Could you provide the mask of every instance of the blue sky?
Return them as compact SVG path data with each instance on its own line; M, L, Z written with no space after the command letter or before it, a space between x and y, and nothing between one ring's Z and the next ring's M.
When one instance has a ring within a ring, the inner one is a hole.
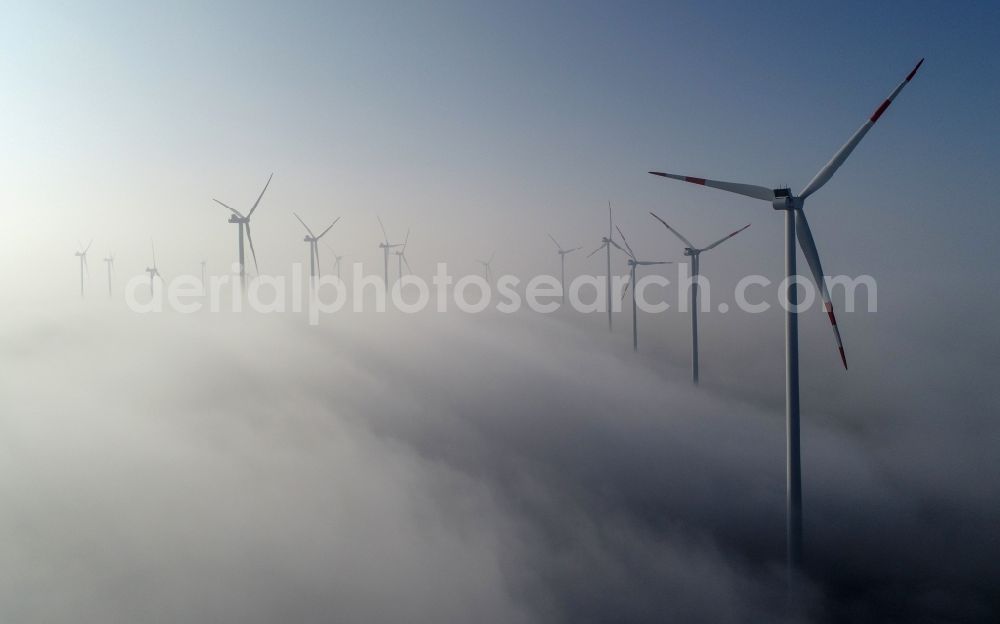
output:
M780 270L779 224L767 208L737 197L654 179L644 173L648 168L800 189L922 55L928 58L920 73L836 177L810 204L810 216L829 271L907 276L907 267L933 256L940 275L980 271L995 258L992 240L978 234L1000 230L989 183L1000 163L995 108L1000 98L995 63L1000 10L992 3L847 3L819 6L803 3L294 3L175 3L156 7L124 3L21 3L7 7L0 31L9 49L0 62L4 82L2 132L8 146L0 158L8 179L0 195L9 219L4 236L5 257L32 262L71 285L60 253L89 237L143 269L148 238L154 235L174 272L194 272L202 256L221 266L231 261L234 234L211 197L248 205L272 170L276 178L262 208L256 237L271 272L304 255L292 209L316 223L344 215L335 244L363 261L378 261L376 212L399 237L412 224L415 260L428 270L438 258L460 265L499 247L503 270L528 271L549 260L545 230L572 244L589 244L599 237L602 206L612 199L634 246L673 257L679 253L645 213L654 208L693 238L704 239L752 220L745 251L764 272Z

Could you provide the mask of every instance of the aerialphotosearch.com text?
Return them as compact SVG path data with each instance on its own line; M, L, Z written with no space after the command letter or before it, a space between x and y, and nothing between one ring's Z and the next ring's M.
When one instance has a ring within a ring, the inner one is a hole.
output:
M138 314L167 311L186 313L248 310L262 314L307 311L310 324L317 324L320 317L347 309L357 312L394 310L415 315L430 308L438 312L458 311L474 315L491 309L504 313L514 313L526 307L535 313L548 314L567 307L583 314L607 312L607 275L580 274L568 281L565 294L558 277L541 273L526 280L508 273L490 281L479 275L452 276L445 263L438 263L430 284L418 275L404 275L387 286L382 274L365 274L362 262L352 264L350 285L336 275L308 276L300 263L294 263L291 275L262 275L249 279L244 292L236 264L232 274L210 276L205 284L195 275L181 275L165 281L138 275L128 281L123 292L127 307ZM627 275L611 275L611 310L618 311L634 302L638 309L647 313L662 313L672 309L686 313L690 308L692 290L696 285L699 311L727 313L733 308L727 301L713 305L711 282L704 274L692 280L686 264L678 264L676 279L653 273L638 277L633 292ZM732 304L740 311L753 314L765 313L775 303L783 309L805 311L822 301L816 284L802 275L775 282L763 275L746 275L733 288ZM841 310L854 313L858 299L863 297L868 313L877 311L877 283L871 275L852 276L826 276L826 287ZM789 301L788 283L797 285L797 303Z

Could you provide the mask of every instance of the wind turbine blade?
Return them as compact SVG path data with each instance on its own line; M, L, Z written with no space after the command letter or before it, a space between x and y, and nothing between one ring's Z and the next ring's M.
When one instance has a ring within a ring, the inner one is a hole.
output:
M253 206L247 215L248 220L257 208L273 177L273 173L272 173Z
M562 248L560 244L556 241L552 235L547 233L547 235L552 241L556 246L559 251L562 251Z
M608 237L610 240L613 236L612 219L612 205L610 199L608 203L609 207L609 233Z
M582 247L576 247L571 249L563 251L564 255L566 255L575 251L578 250L582 249Z
M318 237L316 237L317 239L322 237L323 236L339 221L341 217L337 217Z
M661 265L670 264L674 263L670 261L636 261L636 264L642 266Z
M693 249L695 246L687 239L675 229L668 224L661 218L651 211L650 214L668 229L672 233L684 243L688 247Z
M409 272L412 273L412 268L411 268L405 255L401 255L404 264Z
M321 270L320 258L318 248L319 247L318 243L314 241L311 246L312 246L313 253L315 258L317 275L321 275L322 271Z
M847 370L847 365L845 353L830 297L824 279L824 275L819 256L806 216L802 210L795 210L796 231L799 244L807 261L824 303L834 334L842 364Z
M408 243L408 240L410 232L410 228L408 228L404 239L404 243L402 245L403 250L405 251L405 249Z
M488 264L492 263L493 260L495 256L496 251L494 251L491 255L487 263Z
M613 240L609 240L610 244L614 246L634 259L634 256L620 246L615 242Z
M310 236L312 236L315 238L314 234L305 222L301 219L297 213L293 212L293 214L296 218L303 226L306 229Z
M213 198L213 201L228 209L238 217L243 218L243 215L237 210L218 200Z
M603 244L586 256L588 258L592 256L607 246L607 243L601 243Z
M631 281L632 280L628 279L625 284L625 285L621 299L623 302L628 292Z
M259 269L256 257L250 229L250 223L248 222L245 224L246 228L246 234L254 262L255 270L256 273L259 274Z
M800 197L804 199L818 190L831 179L836 172L901 91L910 82L925 59L921 59L897 87L890 93L889 97L885 100L823 168L818 172L801 193Z
M653 171L649 171L650 174L673 179L710 187L770 202L774 200L774 191L765 187L739 183L735 183L680 175Z
M751 226L748 224L745 226L737 230L722 238L701 250L702 251L710 250L716 247L722 243L738 234Z
M619 234L623 240L623 242L628 250L628 254L635 260L635 256L634 252L628 243L626 238L621 230L619 226L615 226Z
M89 250L93 242L93 239L91 239L85 249L83 253L86 254Z
M156 264L155 243L151 240L151 246L153 262L153 266L155 269L156 265Z
M378 215L377 217L379 224L384 236L384 241L387 246L389 242L389 241L386 230L382 221L380 217Z

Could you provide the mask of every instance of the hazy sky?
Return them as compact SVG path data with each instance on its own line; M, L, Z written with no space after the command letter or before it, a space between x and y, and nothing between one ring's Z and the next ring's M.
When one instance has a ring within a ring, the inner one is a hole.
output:
M474 260L498 248L497 271L557 270L544 230L552 231L565 245L596 244L609 198L640 255L676 258L681 248L645 214L655 208L695 241L710 240L748 221L756 224L726 256L768 274L780 272L780 220L763 203L651 178L649 168L800 189L922 55L928 59L917 78L836 177L809 205L813 225L828 271L945 279L967 271L979 276L996 260L988 234L1000 229L989 182L1000 162L996 133L998 11L995 3L841 4L822 7L793 2L738 6L709 2L617 5L605 3L167 3L109 3L7 3L0 31L7 49L0 62L4 180L0 192L5 218L2 236L4 265L33 268L9 277L20 288L28 277L45 278L47 290L74 291L76 240L94 238L96 257L115 250L123 274L141 271L148 263L148 239L155 236L165 274L194 273L203 256L222 272L235 256L235 230L213 198L248 207L272 170L276 176L253 225L263 271L280 272L307 255L293 209L313 224L344 217L327 240L340 251L380 269L376 212L397 239L412 225L411 262L419 273L446 259L460 272L478 270ZM574 259L570 270L600 270L600 258Z

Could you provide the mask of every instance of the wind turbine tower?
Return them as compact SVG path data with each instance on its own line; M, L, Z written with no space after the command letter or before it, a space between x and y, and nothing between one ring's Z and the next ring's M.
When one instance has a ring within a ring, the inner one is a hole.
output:
M654 213L649 213L686 245L684 255L690 257L692 286L690 292L690 300L692 323L692 372L693 382L696 386L699 382L698 320L698 279L700 268L700 253L713 249L749 227L750 223L704 248L697 248L675 229Z
M154 293L154 278L159 277L162 282L162 277L157 267L155 251L155 246L151 240L152 258L153 262L152 267L148 267L144 270L149 274L150 280L150 289L151 297Z
M310 277L311 281L315 286L317 275L321 274L321 270L318 252L318 241L339 221L340 217L336 219L323 231L319 235L315 235L305 222L296 213L292 213L303 226L307 230L307 235L302 239L309 244L310 266Z
M846 370L846 358L816 245L804 211L805 200L829 181L902 90L912 79L923 62L922 58L911 71L850 138L816 174L797 196L788 188L773 188L660 172L648 172L655 175L727 191L770 203L773 209L784 213L784 254L787 279L787 302L798 302L798 289L793 279L796 273L796 241L802 250L821 295L832 327L841 362ZM794 581L802 556L802 510L801 487L798 336L797 312L790 306L786 313L786 441L787 463L786 514L787 546L786 550L790 581Z
M110 299L112 296L112 278L114 261L115 259L113 254L109 253L109 255L103 259L106 264L107 268L108 288L108 293Z
M397 257L398 267L398 279L402 280L403 272L403 265L405 264L408 270L412 272L412 270L405 255L405 251L408 244L408 239L410 230L408 229L402 245L398 250L394 252Z
M574 251L581 249L581 247L579 247L568 249L563 249L561 246L551 234L547 234L547 235L557 248L557 252L560 257L561 270L560 277L560 282L562 293L562 305L565 305L566 301L565 268L565 256Z
M383 251L384 259L384 277L386 290L388 290L388 260L390 249L402 246L402 244L394 244L390 243L383 223L379 216L377 218L383 234L384 238L383 242L378 245Z
M93 239L88 243L86 247L80 246L82 249L74 253L79 258L80 266L80 289L81 299L85 294L84 290L85 274L89 277L89 268L87 264L87 257L86 255L93 241Z
M609 200L609 228L608 235L601 238L601 245L587 256L588 259L602 249L606 249L606 265L607 269L606 278L606 301L609 331L612 331L612 312L611 279L611 270L610 247L612 245L624 252L622 248L613 241L613 231L611 202Z
M616 227L626 247L625 253L629 256L627 262L630 273L630 279L623 293L623 299L630 288L632 297L633 343L633 350L637 352L637 311L636 288L635 284L636 280L636 270L637 266L647 266L669 264L673 262L663 261L644 261L638 260L628 242L621 229Z
M252 206L248 214L244 216L242 213L217 199L212 200L231 211L228 223L238 224L238 252L240 276L240 283L243 291L246 292L246 271L244 249L244 234L249 245L254 262L255 270L259 274L259 269L252 240L250 225L250 219L257 208L273 177L272 173L257 199Z

